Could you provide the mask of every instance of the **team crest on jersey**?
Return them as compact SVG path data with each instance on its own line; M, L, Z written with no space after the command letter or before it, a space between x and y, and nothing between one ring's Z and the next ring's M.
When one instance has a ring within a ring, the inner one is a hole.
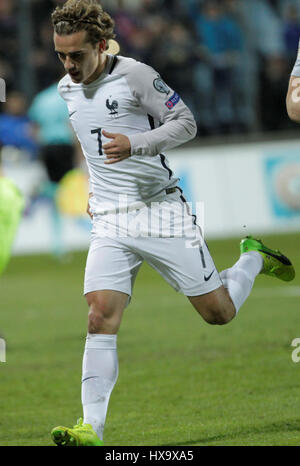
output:
M112 100L111 102L110 98L106 100L106 107L110 110L109 115L114 116L118 115L118 109L119 105L117 101L116 100Z
M159 77L153 81L153 85L156 90L161 93L164 93L168 95L170 92L170 90L166 83Z

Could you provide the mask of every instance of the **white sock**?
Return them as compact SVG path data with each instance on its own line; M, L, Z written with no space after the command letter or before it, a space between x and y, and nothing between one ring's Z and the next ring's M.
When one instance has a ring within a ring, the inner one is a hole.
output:
M249 251L249 252L241 254L240 258L232 267L221 272L220 276L224 286L227 289L235 307L237 313L249 295L253 286L255 278L260 272L263 266L263 257L256 251Z
M118 375L117 335L93 334L87 333L82 369L82 389L81 394L83 407L84 423L91 424L93 428L101 440L103 440L103 433L109 399L117 379Z

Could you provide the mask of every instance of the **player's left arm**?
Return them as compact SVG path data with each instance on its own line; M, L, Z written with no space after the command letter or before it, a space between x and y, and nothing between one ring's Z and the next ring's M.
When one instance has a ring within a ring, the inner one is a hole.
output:
M194 138L197 132L197 125L191 112L177 93L173 90L164 82L153 68L141 63L137 63L126 76L127 81L137 105L140 105L151 120L155 120L160 122L160 126L147 131L127 136L119 134L114 134L103 132L103 135L113 140L103 146L104 153L108 156L106 163L114 163L124 159L131 155L148 156L154 156L158 154L162 151L171 149L180 145Z

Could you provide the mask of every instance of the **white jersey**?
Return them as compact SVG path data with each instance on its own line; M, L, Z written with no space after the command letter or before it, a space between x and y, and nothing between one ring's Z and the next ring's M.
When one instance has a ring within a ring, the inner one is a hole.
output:
M108 204L120 205L120 195L126 200L125 205L133 204L139 201L146 202L154 198L166 189L176 185L178 178L174 177L163 151L177 146L195 137L196 133L196 124L192 114L180 98L178 94L168 87L154 69L131 58L109 55L105 69L98 79L87 85L82 83L74 84L68 74L59 82L58 89L60 94L67 103L70 119L85 156L90 176L90 190L93 194L90 203L92 213L102 212L103 206ZM102 129L112 133L121 133L129 138L131 145L131 157L113 164L105 164L106 157L102 150L102 145L110 141L101 134Z

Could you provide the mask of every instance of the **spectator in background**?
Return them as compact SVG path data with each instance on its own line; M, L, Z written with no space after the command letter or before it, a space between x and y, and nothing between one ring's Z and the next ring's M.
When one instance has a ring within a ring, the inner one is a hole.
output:
M129 37L127 38L126 49L126 55L133 57L139 61L145 62L149 64L151 60L152 56L152 52L153 36L151 30L143 27L136 27Z
M283 57L288 57L288 67L282 65L282 81L286 72L286 82L296 54L300 32L299 20L300 14L300 0L99 0L112 13L116 22L117 39L121 46L121 55L131 56L156 68L176 88L192 109L197 120L200 136L258 130L265 129L265 114L263 125L260 119L262 114L260 98L261 88L274 93L274 113L278 111L277 101L284 99L283 86L271 80L268 89L269 71L273 66L278 70ZM52 43L52 32L48 14L56 4L63 4L66 0L27 0L32 12L34 25L34 48L29 59L35 69L37 81L37 92L50 85L54 80L58 68L55 55L50 47ZM7 90L18 89L18 31L17 0L0 0L0 77L6 79ZM171 72L176 62L189 72L179 74ZM278 114L279 129L287 127ZM163 38L167 34L170 39L169 46ZM272 101L269 110L272 117Z
M17 91L12 91L7 96L7 102L3 104L4 111L0 115L0 146L12 146L23 151L26 151L30 158L35 158L37 154L37 146L34 135L34 129L32 124L27 115L27 106L26 97L21 93Z
M163 0L141 0L139 9L140 7L139 13L145 16L154 15L158 14L162 12L163 2L164 4ZM170 14L171 13L174 0L168 0L168 4L170 5L169 10Z
M279 56L268 57L262 70L260 79L261 81L260 96L259 100L260 106L261 123L264 131L274 131L288 129L295 125L290 121L286 112L286 100L287 84L288 82L287 77L289 73L287 60L283 57L279 55Z
M227 16L221 3L216 0L206 0L202 9L198 11L198 15L193 18L198 36L206 51L207 66L204 68L202 63L197 70L197 89L199 97L199 105L201 105L203 114L203 122L211 131L216 130L220 133L230 133L234 131L237 118L234 108L234 95L236 91L235 86L234 74L243 48L243 38L239 26L234 19Z
M245 9L245 3L240 0L224 0L224 11L227 17L233 19L238 24L242 34L244 45L238 56L236 54L236 62L234 72L232 78L234 81L234 92L233 97L236 116L236 131L247 132L258 130L257 108L257 104L259 89L259 62L256 44L256 39L253 33L253 30L249 23L249 18L248 13Z
M35 68L36 76L38 84L38 92L50 86L56 79L59 72L60 74L60 67L57 61L57 57L52 48L51 45L53 38L53 31L49 22L49 20L41 22L39 26L38 43L32 55L33 63Z
M0 0L0 35L1 39L0 44L0 76L6 80L7 89L11 90L16 88L17 83L16 80L18 75L17 71L18 63L18 28L16 10L16 4L15 0Z
M252 0L250 1L240 0L240 4L239 8L248 25L248 30L251 31L251 41L256 51L260 56L265 57L284 54L284 49L282 33L282 20L275 9L265 0Z
M280 18L277 7L269 2L261 0L251 0L251 2L241 1L241 9L252 33L251 40L255 48L258 63L257 74L259 85L256 115L260 125L260 129L264 131L275 131L290 128L292 124L286 115L285 104L286 93L289 76L283 36L283 20Z
M293 6L297 9L298 13L299 16L300 12L300 1L298 0L277 0L277 10L278 16L282 19L286 18L285 17L287 6L288 8L291 4Z
M40 145L40 159L44 164L50 181L41 187L41 191L38 195L48 198L52 204L53 246L53 254L59 258L65 254L62 238L62 220L56 204L56 195L58 184L66 173L74 168L76 155L74 135L69 122L69 117L66 104L57 92L57 81L51 85L51 86L37 94L32 103L28 113L31 120L35 123L38 133L38 138Z
M153 35L148 22L151 21L152 15L143 11L143 2L137 14L133 12L125 7L125 3L123 0L119 0L118 4L118 8L114 10L114 16L116 27L116 34L122 50L122 55L128 55L140 61L149 63L151 55Z
M157 46L152 49L152 54L150 64L156 69L172 88L177 90L183 100L193 112L196 119L197 114L197 108L195 104L196 91L194 87L194 74L195 66L200 57L200 49L194 36L188 28L183 23L176 21L172 21L165 29L163 41L157 40Z
M57 91L57 81L51 86L37 94L32 103L29 109L28 114L32 122L34 122L37 128L38 140L40 144L40 157L46 167L50 182L58 183L67 171L71 170L74 166L74 136L69 121L69 117L67 107Z
M180 3L185 13L186 17L190 19L191 23L194 23L196 17L197 18L198 17L203 8L204 4L207 0L187 0L181 1L183 0L178 0ZM166 5L168 2L168 0L165 0Z
M115 29L118 41L122 50L122 54L127 55L130 45L132 35L135 33L137 26L137 20L136 15L127 8L126 7L124 0L119 0L114 6ZM105 5L101 2L102 6Z
M293 4L289 3L286 7L284 14L285 18L283 24L283 34L285 50L285 56L287 57L289 69L292 70L298 51L298 47L300 35L300 29L299 12L297 7Z

